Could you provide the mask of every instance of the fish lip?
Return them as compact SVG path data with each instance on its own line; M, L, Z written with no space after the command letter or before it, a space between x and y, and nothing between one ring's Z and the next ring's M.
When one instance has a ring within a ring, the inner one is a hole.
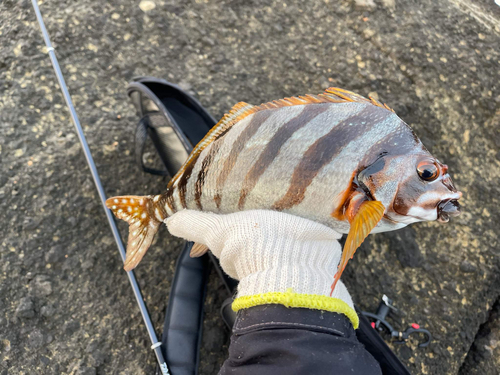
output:
M461 209L458 199L444 199L438 204L437 209L437 221L442 222L440 223L445 223L449 222L450 217L454 217L460 215Z

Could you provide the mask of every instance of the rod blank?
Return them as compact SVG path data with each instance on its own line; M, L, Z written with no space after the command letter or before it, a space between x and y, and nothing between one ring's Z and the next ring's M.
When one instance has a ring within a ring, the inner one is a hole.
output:
M113 216L111 212L105 205L106 197L101 181L87 142L62 73L41 14L37 0L32 0L33 7L52 63L55 73L75 127L89 167L104 210L110 226L122 260L125 261L126 256L126 252ZM145 304L138 284L133 271L129 271L127 274L140 310L152 344L152 348L154 351L161 370L164 375L169 375L168 367L164 359L160 348L161 344L158 340Z

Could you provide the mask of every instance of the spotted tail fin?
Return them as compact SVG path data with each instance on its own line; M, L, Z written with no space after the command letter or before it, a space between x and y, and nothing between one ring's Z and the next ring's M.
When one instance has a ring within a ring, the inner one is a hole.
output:
M113 212L116 217L129 223L129 232L124 269L129 271L135 268L145 254L151 244L158 229L165 216L158 208L155 201L158 201L158 196L119 196L107 199L106 206Z

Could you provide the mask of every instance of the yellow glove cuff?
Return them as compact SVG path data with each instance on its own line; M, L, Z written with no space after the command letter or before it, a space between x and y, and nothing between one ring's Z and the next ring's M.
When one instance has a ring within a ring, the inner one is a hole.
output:
M232 308L235 312L243 309L255 306L267 304L280 304L288 307L313 309L341 313L347 316L356 330L359 326L359 318L355 310L346 303L340 299L323 295L309 294L301 294L295 293L291 288L284 292L271 292L239 297L234 300L232 304Z

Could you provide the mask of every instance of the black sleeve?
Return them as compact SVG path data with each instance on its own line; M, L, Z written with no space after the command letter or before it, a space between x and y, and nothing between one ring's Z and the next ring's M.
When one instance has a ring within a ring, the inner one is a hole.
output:
M357 339L355 332L348 318L342 314L299 308L290 308L280 305L261 305L239 311L234 327L229 350L229 358L225 361L219 374L224 375L261 375L326 374L375 375L382 374L378 363Z

